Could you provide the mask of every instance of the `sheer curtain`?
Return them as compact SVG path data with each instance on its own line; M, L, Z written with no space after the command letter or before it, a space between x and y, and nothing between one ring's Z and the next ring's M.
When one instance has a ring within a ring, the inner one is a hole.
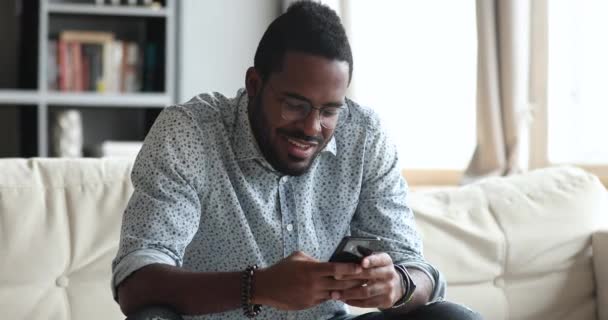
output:
M475 146L475 116L476 46L475 1L431 0L375 0L371 1L345 1L343 5L343 19L348 30L354 57L354 71L349 96L359 103L372 108L379 114L384 128L397 146L402 167L406 170L406 174L420 176L420 183L425 183L430 175L446 181L441 183L457 183L458 178L451 178L466 167Z
M530 33L530 9L528 0L477 0L478 61L477 66L477 146L463 178L464 183L490 176L508 175L527 168L529 155L529 129L530 112L528 100Z
M450 0L400 0L364 1L316 0L330 6L339 12L350 37L354 58L354 76L349 93L350 97L377 110L397 145L404 167L416 169L466 169L462 181L466 183L489 176L506 175L528 168L530 111L528 99L530 34L530 4L528 0L484 0L457 2ZM284 9L295 0L283 0Z

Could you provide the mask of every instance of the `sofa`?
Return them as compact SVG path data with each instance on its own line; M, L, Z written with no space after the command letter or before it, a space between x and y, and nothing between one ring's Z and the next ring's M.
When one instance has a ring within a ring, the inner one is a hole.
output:
M409 197L424 243L425 256L443 272L448 282L447 298L477 310L487 319L556 320L608 320L608 192L595 176L573 167L558 167L539 170L505 178L492 178L468 186L425 189L411 192ZM122 213L132 191L129 176L133 162L128 159L0 159L0 319L124 319L110 292L111 262L117 249Z

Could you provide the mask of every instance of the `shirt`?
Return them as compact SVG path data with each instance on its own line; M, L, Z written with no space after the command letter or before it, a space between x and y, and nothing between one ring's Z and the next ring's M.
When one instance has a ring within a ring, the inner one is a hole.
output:
M417 268L427 273L434 283L433 300L442 297L445 284L439 272L424 260L420 236L415 229L414 216L407 203L407 186L400 173L396 148L388 141L375 112L347 99L347 114L337 127L332 138L312 163L310 169L302 176L286 176L275 170L264 158L253 135L248 116L248 97L242 88L233 99L217 93L199 95L186 103L165 108L154 123L135 162L131 177L135 189L124 213L118 253L113 262L113 289L131 273L147 264L164 263L199 272L241 271L250 265L269 266L299 250L321 261L327 261L342 238L347 235L379 237L382 241L379 250L388 253L395 263ZM341 301L328 301L310 309L293 312L281 311L265 306L258 319L326 319L348 310ZM196 316L184 316L185 319L244 319L241 308L226 312Z

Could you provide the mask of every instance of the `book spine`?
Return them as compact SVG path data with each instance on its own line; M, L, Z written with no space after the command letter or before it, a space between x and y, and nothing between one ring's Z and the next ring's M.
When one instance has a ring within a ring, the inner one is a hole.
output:
M59 41L53 40L49 40L47 51L48 52L47 59L47 86L48 90L52 90L53 91L58 90L59 72L58 42Z
M59 77L59 90L63 91L67 91L69 86L69 75L67 63L68 53L68 44L62 40L58 40L58 45Z
M73 68L73 73L72 77L73 81L73 90L78 92L83 91L83 71L82 50L80 41L71 43L73 62L72 64Z
M123 58L124 64L124 92L137 92L141 90L141 64L140 51L137 43L133 42L128 42L125 46L125 53Z
M90 56L86 54L85 55L84 45L83 43L82 61L82 90L85 91L89 91L91 90L90 77L90 71L91 63Z

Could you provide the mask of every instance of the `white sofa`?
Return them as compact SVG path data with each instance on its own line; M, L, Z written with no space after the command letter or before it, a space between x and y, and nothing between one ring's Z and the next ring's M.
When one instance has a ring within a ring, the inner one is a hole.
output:
M441 269L448 280L448 299L465 304L479 311L488 320L515 319L529 320L564 319L588 320L595 319L608 320L608 231L604 231L608 214L608 193L595 177L575 168L551 168L513 177L491 179L470 186L413 192L409 197L424 239L426 257ZM0 319L124 319L110 292L110 263L117 249L122 212L132 191L129 177L131 162L127 160L89 159L66 160L54 159L0 159Z

